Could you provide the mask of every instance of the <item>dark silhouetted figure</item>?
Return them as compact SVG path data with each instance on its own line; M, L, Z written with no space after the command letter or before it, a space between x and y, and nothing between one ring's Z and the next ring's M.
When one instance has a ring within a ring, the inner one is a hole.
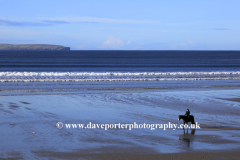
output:
M185 115L185 116L189 117L190 113L190 110L188 108Z

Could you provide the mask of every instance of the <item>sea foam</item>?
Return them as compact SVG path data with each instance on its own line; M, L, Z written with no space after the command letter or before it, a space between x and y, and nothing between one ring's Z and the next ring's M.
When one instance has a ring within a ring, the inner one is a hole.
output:
M153 81L174 80L223 80L236 79L240 79L240 71L215 71L213 72L0 72L0 82L46 82L69 81Z

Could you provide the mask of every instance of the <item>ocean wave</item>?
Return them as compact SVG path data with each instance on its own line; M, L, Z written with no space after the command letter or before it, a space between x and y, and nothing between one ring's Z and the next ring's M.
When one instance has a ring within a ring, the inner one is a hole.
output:
M75 82L82 81L153 81L176 80L221 80L236 79L240 79L240 71L217 71L215 72L0 72L0 82L52 82L77 81Z

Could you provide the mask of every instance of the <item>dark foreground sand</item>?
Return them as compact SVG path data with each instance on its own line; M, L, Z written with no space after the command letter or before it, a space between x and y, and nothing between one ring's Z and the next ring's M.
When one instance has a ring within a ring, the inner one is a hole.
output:
M173 160L171 159L180 160L182 159L187 160L195 160L206 159L219 160L223 159L234 160L238 160L240 159L240 155L239 151L233 151L225 152L227 151L219 152L205 152L185 153L181 153L161 154L150 154L130 153L108 153L104 154L100 153L96 154L97 153L91 154L83 154L75 152L65 152L61 153L57 152L40 151L38 152L34 152L40 157L48 158L67 159L94 159L104 160L106 159L117 160L121 159L130 160L143 160L147 159L152 160L157 160L161 159L168 160Z
M120 159L129 160L157 160L161 159L166 160L220 160L224 159L229 160L238 160L240 159L240 155L239 151L212 151L214 152L207 151L203 152L202 150L201 152L183 153L153 154L141 153L139 149L139 152L125 153L119 153L119 149L118 151L111 153L80 153L76 151L72 152L65 152L43 151L32 151L34 152L31 152L35 154L34 159L77 159L98 160L122 160ZM23 155L19 152L10 152L8 153L9 157L4 158L0 158L1 159L25 159Z

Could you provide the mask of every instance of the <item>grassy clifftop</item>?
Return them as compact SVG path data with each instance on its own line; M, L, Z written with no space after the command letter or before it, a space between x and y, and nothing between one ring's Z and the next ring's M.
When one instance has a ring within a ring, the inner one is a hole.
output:
M58 45L54 45L42 44L0 44L0 50L70 50L70 47L66 47Z

